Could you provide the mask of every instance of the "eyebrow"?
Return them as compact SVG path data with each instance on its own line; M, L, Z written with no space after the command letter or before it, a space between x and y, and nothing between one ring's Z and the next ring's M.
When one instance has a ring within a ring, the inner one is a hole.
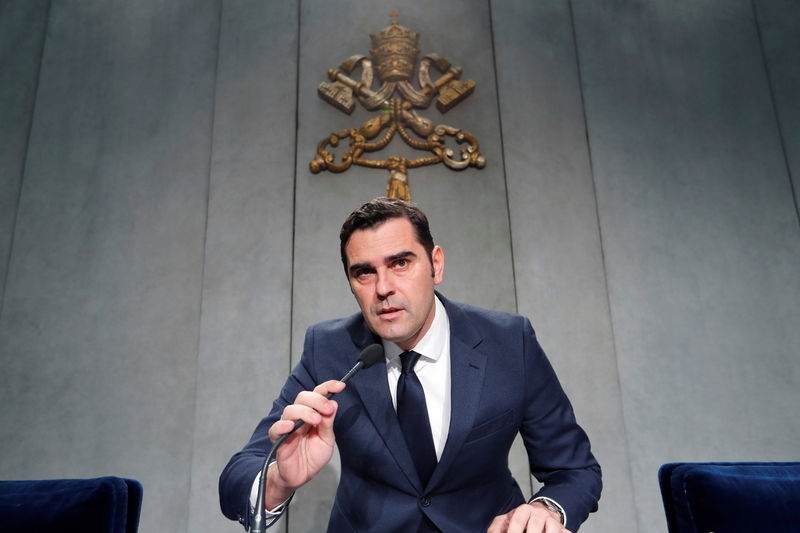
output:
M405 250L389 256L384 257L383 262L386 263L391 263L396 261L400 259L409 258L416 258L417 254L409 250ZM359 270L364 269L373 269L372 265L368 263L356 263L349 266L348 271L349 274L352 275Z
M406 251L402 251L392 255L384 258L384 263L390 263L396 261L400 259L411 257L416 258L417 254L411 251L407 250Z

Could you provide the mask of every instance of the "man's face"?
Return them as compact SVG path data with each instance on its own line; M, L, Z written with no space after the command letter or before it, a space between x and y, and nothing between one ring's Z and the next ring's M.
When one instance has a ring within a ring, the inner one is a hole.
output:
M405 351L414 347L429 329L435 313L434 298L434 287L442 282L444 261L442 251L437 245L432 252L432 263L422 245L418 242L412 225L406 218L392 218L374 228L355 231L346 245L347 271L350 285L367 323L371 330L382 338L394 342Z

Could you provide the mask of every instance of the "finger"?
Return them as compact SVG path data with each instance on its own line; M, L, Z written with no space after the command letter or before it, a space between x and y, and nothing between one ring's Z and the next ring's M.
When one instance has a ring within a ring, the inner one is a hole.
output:
M330 380L316 386L313 391L314 392L323 396L325 396L330 393L336 394L342 391L346 387L345 383L337 380Z
M488 528L487 533L504 533L508 526L509 517L510 513L507 513L503 515L496 516Z
M316 425L320 423L323 416L327 414L325 411L330 411L332 407L319 406L319 410L313 407L299 403L295 403L286 407L281 415L281 420L290 420L294 422L301 420L305 423L312 425Z
M566 531L563 527L560 520L555 518L549 514L544 514L534 511L530 513L527 526L526 533L561 533Z
M304 406L312 409L326 416L332 414L334 407L334 401L328 399L323 395L319 393L315 391L303 391L298 394L293 405L296 406Z
M548 533L561 533L566 530L562 527L561 521L551 517L545 521L543 532Z
M291 420L278 420L271 426L268 432L268 436L273 443L279 438L283 435L290 432L294 428L295 422Z
M529 505L522 505L514 510L510 519L507 531L510 533L542 533L543 529L543 524L541 520L538 520Z

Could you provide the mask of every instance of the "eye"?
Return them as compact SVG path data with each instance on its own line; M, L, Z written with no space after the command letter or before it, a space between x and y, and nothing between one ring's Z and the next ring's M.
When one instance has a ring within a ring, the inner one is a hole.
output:
M410 262L407 258L400 258L394 262L393 266L395 269L399 269L401 270L406 268L409 266Z
M360 282L364 282L368 280L371 274L375 273L372 269L360 268L353 272L353 277Z

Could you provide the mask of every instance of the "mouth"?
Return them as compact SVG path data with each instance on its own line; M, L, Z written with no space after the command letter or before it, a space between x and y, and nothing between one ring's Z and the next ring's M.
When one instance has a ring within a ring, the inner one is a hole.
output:
M392 307L382 308L377 311L378 316L383 319L390 319L394 318L400 314L403 310L402 308Z

